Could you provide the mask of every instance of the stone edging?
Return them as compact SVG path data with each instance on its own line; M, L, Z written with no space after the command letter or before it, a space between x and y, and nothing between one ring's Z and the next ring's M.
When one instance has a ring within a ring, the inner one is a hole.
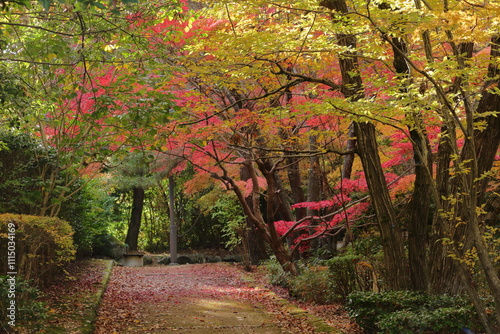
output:
M95 294L89 302L91 304L89 318L89 325L82 329L81 334L92 334L95 329L95 324L97 319L98 311L100 305L108 284L110 280L112 272L113 267L115 262L112 260L103 260L107 262L104 269L103 277L99 285Z

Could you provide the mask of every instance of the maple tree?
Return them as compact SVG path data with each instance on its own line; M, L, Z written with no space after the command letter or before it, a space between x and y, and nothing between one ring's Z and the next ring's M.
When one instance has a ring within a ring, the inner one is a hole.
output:
M69 169L105 161L109 155L134 150L150 150L189 161L198 173L185 187L194 191L218 181L236 196L247 218L248 237L266 241L284 268L295 275L298 271L294 259L319 238L328 239L345 232L347 242L352 237L351 229L366 212L374 212L383 250L386 287L393 289L411 289L439 293L469 293L488 333L500 327L500 282L483 229L497 222L485 208L496 206L498 185L491 181L498 176L498 148L500 141L498 73L498 4L451 1L379 2L351 0L295 1L268 1L251 0L244 3L227 1L203 1L190 18L186 1L172 10L157 10L156 4L130 12L119 27L101 13L69 12L78 19L68 31L79 31L76 35L58 34L62 53L33 44L42 59L33 59L20 51L9 61L22 61L39 81L32 82L52 99L34 98L43 112L31 115L48 145L54 145ZM475 266L480 267L495 304L496 324L491 323L471 276ZM55 29L51 21L32 32L28 29L12 50ZM45 77L41 65L71 67ZM14 34L19 27L6 19L6 32ZM69 60L64 51L80 60L69 64L58 60ZM100 27L89 34L85 27Z
M157 71L163 71L165 76L169 71L158 67L153 59L145 57L149 50L145 48L151 41L151 28L165 17L179 12L179 3L173 2L146 4L124 7L102 8L90 2L84 5L97 6L87 10L79 7L78 2L73 4L53 4L44 12L13 5L2 17L2 29L9 51L4 53L3 64L5 71L17 79L23 91L23 110L6 115L6 121L17 125L18 130L33 133L40 139L45 147L52 150L57 158L57 167L39 175L44 183L40 215L58 215L61 203L76 193L70 186L85 176L90 178L97 175L101 167L110 156L129 151L135 147L142 147L145 140L140 137L152 136L154 132L153 124L164 123L173 106L165 93L155 89L162 81L152 70L147 75L145 69L154 62ZM67 171L63 184L57 184L59 171ZM135 22L143 16L151 18L143 21L140 30ZM53 191L56 187L60 190L57 194Z
M304 106L313 111L310 115L338 115L352 123L357 155L360 159L381 235L389 287L395 289L410 288L455 293L465 288L483 316L484 309L469 281L469 269L464 261L464 255L472 248L476 250L490 290L498 305L500 301L499 282L481 232L483 214L480 208L487 199L486 189L500 141L498 129L497 49L496 4L480 6L467 3L381 3L336 1L310 2L268 2L251 1L246 3L212 2L204 14L215 29L188 50L197 57L191 64L193 86L201 92L189 108L191 114L198 112L198 118L189 122L191 134L200 127L194 148L213 160L215 165L203 168L236 192L246 213L260 229L269 233L266 237L272 245L275 241L275 212L288 215L288 203L278 175L279 166L287 157L287 149L279 130L293 127L285 122L294 116L289 96L315 97ZM406 163L413 167L414 181L404 226L397 218L382 163L376 124L383 124L408 139L411 149ZM243 165L248 171L253 202L249 203L236 175L235 164ZM267 218L261 217L259 200L264 178L266 190ZM404 229L408 232L408 258L405 251ZM483 323L490 332L497 324L488 324L484 316ZM285 256L280 261L287 267L290 259ZM310 153L322 154L319 148Z

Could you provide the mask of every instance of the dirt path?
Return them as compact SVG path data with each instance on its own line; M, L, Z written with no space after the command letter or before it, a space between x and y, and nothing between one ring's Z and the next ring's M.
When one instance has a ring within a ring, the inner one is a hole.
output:
M199 265L171 266L161 266L134 268L115 267L101 306L96 324L96 334L113 333L266 333L309 333L314 332L302 324L290 324L290 322L280 309L273 305L274 297L270 297L264 288L253 287L244 280L244 276L237 268L222 264L203 264ZM299 326L296 331L286 327Z

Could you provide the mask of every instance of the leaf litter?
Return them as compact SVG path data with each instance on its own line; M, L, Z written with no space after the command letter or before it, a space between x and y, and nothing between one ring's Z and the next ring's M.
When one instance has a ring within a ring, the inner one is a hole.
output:
M318 333L307 319L290 313L282 304L284 293L279 291L271 292L272 287L264 286L262 274L244 272L240 266L224 263L175 266L120 267L115 267L99 310L95 334L132 333L165 333L178 331L184 333L289 333L296 334ZM357 333L357 329L349 320L340 306L331 305L321 306L302 304L300 306L337 328L339 333ZM333 321L325 318L335 317Z

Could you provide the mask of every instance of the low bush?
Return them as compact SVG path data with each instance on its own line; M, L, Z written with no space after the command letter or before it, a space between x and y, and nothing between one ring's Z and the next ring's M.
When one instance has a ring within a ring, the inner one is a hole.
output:
M25 324L31 323L35 324L38 320L46 318L47 314L47 310L45 305L41 300L40 302L41 293L37 288L33 286L31 282L24 279L20 276L15 276L15 283L13 283L11 276L0 276L0 303L1 307L0 312L0 332L9 332L13 327L9 325L9 321L17 325L21 322ZM9 309L12 300L15 300L15 312L10 313ZM15 296L10 294L15 290Z
M367 289L372 290L374 277L371 272L373 270L367 263L360 260L360 256L352 255L349 254L336 257L326 261L314 262L307 265L299 265L300 274L294 277L289 274L285 273L279 263L273 258L264 262L270 283L288 289L292 296L303 301L314 302L320 304L325 304L333 302L345 302L349 294L355 291Z
M332 279L327 267L304 267L298 276L291 278L290 283L290 293L296 298L303 301L313 302L319 304L326 304L332 301Z
M262 263L265 268L267 273L267 277L270 284L282 287L288 289L291 287L291 280L292 276L284 271L279 263L273 255L270 259L266 260Z
M355 255L344 255L335 257L327 261L331 279L331 295L333 300L343 302L345 301L350 293L360 290L360 286L358 278L357 268L357 264L360 260L360 257Z
M63 264L74 259L75 250L73 244L72 236L73 232L69 223L57 218L42 217L12 214L0 214L0 254L15 254L15 262L12 267L6 268L9 262L5 260L2 265L5 272L15 271L26 280L32 280L35 286L47 285L60 270Z
M389 291L380 293L366 292L355 292L349 295L347 307L350 316L368 333L386 333L390 334L421 333L458 333L463 327L471 327L474 311L472 306L464 297L444 295L428 295L420 292L404 291Z

